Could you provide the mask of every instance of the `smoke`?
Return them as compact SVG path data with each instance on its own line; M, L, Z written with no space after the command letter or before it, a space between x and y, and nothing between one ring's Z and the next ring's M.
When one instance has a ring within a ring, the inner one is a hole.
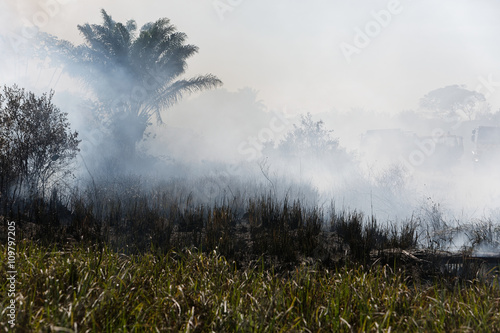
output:
M48 19L40 30L77 43L82 42L75 24L100 22L99 8L104 8L118 21L137 20L139 26L164 16L170 18L177 27L188 34L190 42L200 47L200 56L192 59L188 74L211 72L216 73L225 83L225 87L232 92L246 86L257 89L270 108L279 110L284 104L312 112L328 111L333 106L345 112L354 106L381 112L394 112L415 108L419 98L432 89L452 84L465 84L472 89L477 88L479 76L499 75L497 67L499 48L495 42L498 23L493 13L497 12L499 4L493 1L474 3L449 1L359 1L355 3L340 1L316 1L304 3L297 1L275 1L272 5L262 0L237 2L219 1L196 1L190 4L177 1L147 1L137 4L132 2L47 0L35 1L5 1L7 30L33 21L33 14L45 12L43 3L57 3L59 10L47 15ZM353 54L351 63L347 63L340 47L343 42L354 46L360 51ZM360 30L364 35L367 27L374 30L364 44L355 46ZM216 5L221 2L230 5L221 18ZM389 12L396 2L398 10L384 21L380 13ZM498 108L499 96L491 96L490 101Z
M48 57L36 58L32 47L41 33L48 33L76 44L83 43L76 24L101 23L100 9L104 8L119 23L135 18L138 26L167 16L179 30L187 34L189 43L199 46L200 52L190 60L186 77L213 72L224 82L224 88L191 95L162 113L164 124L153 124L146 130L149 134L137 147L146 157L143 165L131 166L131 171L166 177L212 177L221 183L210 182L207 192L228 187L230 178L241 178L266 184L284 195L294 183L302 193L313 193L322 205L333 199L338 206L372 213L382 220L403 220L418 216L428 219L438 208L441 217L451 225L489 219L498 224L500 189L497 156L479 169L472 153L477 147L471 140L472 131L480 126L500 126L498 115L494 116L500 105L500 69L498 63L500 47L496 40L500 24L495 16L500 4L494 1L469 2L445 1L361 1L355 2L317 0L308 2L278 0L271 3L263 1L151 1L135 2L58 0L22 1L7 0L0 3L1 54L0 73L3 85L17 84L40 94L54 88L56 105L69 114L72 127L81 133L83 158L89 167L101 152L110 128L93 113L90 101L96 97L79 81L71 78ZM324 154L313 158L301 156L287 157L278 148L280 143L308 111L315 121L322 120L350 160L347 168ZM420 100L431 91L452 85L459 85L484 96L488 111L469 120L461 113L455 118L444 118L433 110L421 108ZM462 140L462 154L455 153L452 145L458 137ZM89 171L81 164L82 175Z

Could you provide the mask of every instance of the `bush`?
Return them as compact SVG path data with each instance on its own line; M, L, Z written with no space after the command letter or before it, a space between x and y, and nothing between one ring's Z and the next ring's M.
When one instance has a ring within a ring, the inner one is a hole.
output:
M28 196L34 199L38 196L44 197L48 189L71 173L70 165L79 150L78 145L77 132L71 132L66 113L62 112L52 104L53 92L37 97L33 94L15 86L10 88L5 86L0 96L0 188L2 201L8 198L15 199L20 195Z

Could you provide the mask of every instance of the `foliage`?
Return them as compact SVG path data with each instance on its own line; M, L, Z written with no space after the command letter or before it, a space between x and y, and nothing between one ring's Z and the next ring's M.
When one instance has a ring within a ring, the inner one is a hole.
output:
M283 140L278 145L278 150L282 151L285 154L302 154L319 155L332 153L340 150L338 139L332 138L331 134L333 131L324 128L324 123L320 120L316 122L312 120L312 115L308 113L305 115L301 115L300 124L293 124L293 130L287 133Z
M13 87L4 87L2 95L0 92L0 161L1 173L0 178L2 196L6 197L10 195L15 196L23 191L31 196L40 194L43 196L50 186L70 173L70 164L77 154L79 141L77 132L71 132L66 113L62 112L52 104L53 92L38 97L15 86Z
M432 222L439 226L441 217L434 208L430 221L417 221L383 227L374 218L367 220L359 213L333 210L326 218L319 207L307 207L298 200L290 201L264 195L250 197L242 205L243 216L234 206L242 198L216 202L211 206L199 203L190 192L181 189L183 181L173 182L152 188L132 179L98 184L82 193L76 193L68 205L72 209L64 217L54 204L61 201L55 197L45 204L41 201L37 216L14 216L8 218L16 221L17 251L17 329L31 331L140 331L157 329L161 331L372 331L384 330L403 331L485 331L500 324L500 294L497 271L484 272L484 266L463 263L462 273L450 277L446 262L432 252L412 251L417 245L417 226ZM498 240L498 231L489 223L469 232L474 239L488 241ZM61 220L57 228L39 230L47 236L44 242L36 235L29 241L26 226L35 229L52 218ZM0 260L6 261L5 242L0 239ZM6 230L7 219L0 216L0 230ZM7 299L0 299L0 313L7 304ZM7 330L6 321L1 321L0 330ZM6 268L1 266L0 273L5 275ZM6 279L0 288L5 291Z
M500 290L498 285L487 285L476 280L450 286L440 279L428 284L410 283L402 271L393 269L388 265L376 265L370 268L347 266L331 271L304 264L284 274L263 268L261 260L239 270L216 251L205 254L191 249L159 255L152 253L129 256L104 248L78 246L69 251L59 251L29 242L22 242L18 245L16 297L17 315L17 331L91 331L114 332L143 331L245 332L306 331L349 332L357 331L446 332L477 332L496 331L500 324ZM0 311L4 312L10 298L0 298ZM6 262L6 245L0 246L0 260ZM1 320L0 331L8 330L7 320ZM5 291L8 281L4 278L0 284L0 290ZM0 274L5 277L5 265L1 265Z
M299 198L278 200L277 196L270 193L249 195L238 193L230 198L215 197L213 203L204 202L184 188L182 181L154 185L149 189L135 179L123 179L119 182L98 180L83 191L76 191L67 198L55 192L49 200L37 202L30 211L17 210L7 217L20 222L20 232L29 226L30 230L23 232L27 238L50 244L69 238L80 241L103 244L131 253L147 252L152 246L160 252L194 246L204 251L219 250L221 254L242 264L263 255L270 256L284 265L297 263L305 258L319 260L326 266L330 266L339 258L348 254L352 261L365 263L371 261L371 251L389 247L414 248L416 244L416 235L410 235L414 241L406 243L397 241L398 237L403 238L403 232L395 231L390 235L379 226L373 218L371 222L365 220L362 214L349 214L345 212L326 214L321 207L305 204ZM336 241L331 241L332 232L337 234Z
M135 144L141 140L153 116L161 123L161 110L169 107L178 102L185 94L219 86L222 82L212 74L201 75L186 79L181 78L187 68L187 59L198 53L198 47L186 43L187 35L179 31L165 18L145 24L138 32L136 22L132 20L125 23L116 22L102 9L103 24L80 24L78 28L86 43L77 46L51 36L46 37L42 48L61 61L70 75L82 79L92 91L100 104L97 111L103 120L110 123L111 140L125 153L132 154L135 149Z
M451 85L431 91L420 100L420 106L427 109L435 111L440 117L447 119L459 119L464 116L469 120L475 119L478 114L484 110L486 98L483 94L476 91L470 91L463 86L455 85Z
M277 142L267 142L262 152L269 160L271 166L280 168L281 167L286 174L300 180L300 183L311 182L317 186L327 186L328 182L333 182L349 174L354 175L358 172L358 164L353 155L345 150L339 143L338 139L332 136L333 130L326 129L323 120L314 121L311 114L301 115L300 124L294 124L292 129L287 133L281 141ZM324 179L327 174L329 179Z

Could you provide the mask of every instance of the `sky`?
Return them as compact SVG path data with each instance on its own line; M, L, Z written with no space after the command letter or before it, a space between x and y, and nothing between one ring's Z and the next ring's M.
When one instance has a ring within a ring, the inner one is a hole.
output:
M86 23L101 23L100 9L104 8L116 21L136 20L139 25L165 17L188 35L188 42L199 46L199 53L189 61L188 75L212 73L218 76L230 92L249 87L259 92L258 96L269 108L286 109L292 113L319 113L331 110L346 111L357 108L389 113L418 108L418 100L431 90L454 84L462 84L471 90L477 90L485 94L495 111L500 107L500 80L500 46L498 42L500 2L492 0L399 0L339 0L335 1L319 0L304 1L294 0L178 0L146 1L86 0L1 0L0 5L0 31L4 34L22 35L31 24L39 25L40 30L78 44L83 42L75 25ZM19 71L13 71L11 64L3 63L0 73L5 81L15 81ZM55 82L49 80L45 85L56 90L67 89L64 84L54 87Z

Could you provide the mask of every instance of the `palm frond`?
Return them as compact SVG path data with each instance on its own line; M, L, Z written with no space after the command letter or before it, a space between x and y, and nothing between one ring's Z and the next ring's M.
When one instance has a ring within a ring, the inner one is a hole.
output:
M125 26L129 33L132 39L133 37L134 39L137 28L137 25L135 21L136 20L128 20Z
M110 30L114 28L115 22L110 15L108 15L106 11L103 9L101 9L101 13L103 18L104 23L104 27L105 27Z
M222 85L222 81L212 74L197 76L193 78L185 80L179 80L171 84L166 85L161 88L157 92L147 104L146 110L151 113L155 114L158 122L162 123L160 112L162 108L168 108L175 104L187 94L206 89L215 88Z
M130 112L149 121L154 115L161 123L161 109L169 107L178 102L184 95L203 90L220 86L222 82L213 75L202 75L186 79L180 79L187 69L187 60L198 52L198 46L186 44L187 37L185 33L177 31L176 27L170 23L169 19L165 18L143 25L137 34L137 26L135 21L130 20L125 23L115 22L103 8L101 12L103 20L101 24L88 24L78 25L78 29L83 37L85 42L81 45L75 46L70 43L66 44L66 51L61 52L61 57L66 59L66 63L71 64L69 71L72 75L81 78L95 93L102 103L112 103L117 96L129 96L129 100L124 102L123 112ZM138 100L132 95L137 87L145 88L146 94ZM109 109L114 107L108 104Z

